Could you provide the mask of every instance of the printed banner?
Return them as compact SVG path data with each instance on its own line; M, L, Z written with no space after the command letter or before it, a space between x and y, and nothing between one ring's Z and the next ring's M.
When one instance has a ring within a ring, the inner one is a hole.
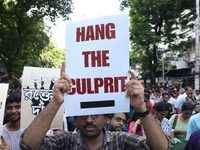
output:
M0 130L0 135L2 135L2 129L4 117L5 105L8 92L8 86L9 84L0 83L0 125L1 123ZM1 143L1 138L0 140L0 145Z
M125 97L125 92L124 87L129 79L128 71L129 67L129 37L128 14L121 14L117 15L104 16L96 18L85 20L71 22L67 23L66 30L66 72L72 79L72 83L73 85L69 94L65 94L65 112L66 116L74 116L95 114L125 112L129 112L130 103L128 98Z
M22 79L22 95L21 122L21 128L23 129L28 127L29 125L33 120L49 103L53 97L53 89L55 81L60 77L60 69L41 68L33 67L24 67ZM64 110L64 106L62 105L55 117L51 125L51 128L62 128Z

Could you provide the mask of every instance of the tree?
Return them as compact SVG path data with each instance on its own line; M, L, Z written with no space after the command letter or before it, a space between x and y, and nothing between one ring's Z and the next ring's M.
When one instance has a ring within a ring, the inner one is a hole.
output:
M60 50L56 47L58 46L53 43L51 41L50 44L43 49L43 53L39 55L41 56L39 57L42 65L42 67L49 68L57 68L57 69L61 68L62 61L65 59L65 50L63 49L64 50Z
M157 43L159 43L167 46L174 53L179 52L179 57L183 56L186 49L185 46L185 42L191 37L187 37L183 34L179 34L178 30L183 30L189 27L193 27L193 25L188 27L188 22L191 21L191 15L192 11L188 11L187 13L184 13L185 10L192 10L195 6L195 1L191 0L173 0L175 1L167 0L122 0L121 5L122 11L126 7L130 8L129 14L130 18L130 37L132 49L131 59L134 60L131 62L140 62L141 66L142 75L149 73L150 75L151 84L155 84L155 78L156 72L159 67L159 61L158 56L161 55L158 51Z
M6 67L10 79L12 78L12 74L17 71L22 71L23 66L30 64L35 61L30 58L35 58L38 54L42 53L42 49L48 45L50 40L45 30L46 28L44 24L44 19L47 19L53 22L55 22L57 18L61 17L65 20L69 20L68 14L72 13L72 4L71 0L11 0L0 0L0 60Z

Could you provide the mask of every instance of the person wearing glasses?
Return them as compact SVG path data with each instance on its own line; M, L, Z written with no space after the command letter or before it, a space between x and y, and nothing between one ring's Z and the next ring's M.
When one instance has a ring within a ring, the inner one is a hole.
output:
M48 137L44 137L56 113L62 104L64 100L64 92L70 92L71 80L69 76L65 72L65 62L64 62L61 69L61 76L56 82L54 86L53 95L53 99L47 106L35 119L25 131L21 136L20 145L22 150L27 150L31 149L38 150L46 149L51 150L58 150L62 149L75 150L112 150L135 149L143 149L148 150L152 149L157 150L165 150L170 149L170 143L168 139L153 116L150 112L149 108L145 105L144 98L144 88L140 82L137 79L133 72L129 71L132 78L125 86L126 92L125 96L130 97L130 103L136 110L140 118L146 134L147 139L143 137L125 132L115 132L105 131L104 124L106 115L102 114L97 115L77 116L74 121L78 129L76 133L66 132Z
M159 102L154 105L154 114L158 119L160 122L161 127L162 129L165 133L165 134L171 138L175 138L174 137L171 126L169 120L165 117L167 116L169 111L169 107L168 104L167 104L163 101Z
M106 117L107 130L110 131L118 132L121 131L126 131L126 127L127 119L128 114L126 113L116 113L112 114L108 114Z

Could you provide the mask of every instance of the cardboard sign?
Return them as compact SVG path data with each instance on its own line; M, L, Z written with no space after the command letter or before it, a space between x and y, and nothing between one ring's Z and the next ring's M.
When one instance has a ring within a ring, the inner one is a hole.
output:
M24 69L22 79L22 88L21 117L21 128L23 129L28 127L29 125L38 114L46 107L53 97L53 89L55 81L59 78L60 74L60 69L41 68L33 67L24 67ZM62 122L64 111L63 105L62 105L55 117L51 125L51 128L62 128Z
M129 66L129 39L128 14L122 14L118 15L105 16L86 20L67 23L66 34L66 72L72 79L72 83L71 92L65 95L65 112L66 116L74 116L95 114L125 112L129 112L129 98L125 98L125 94L124 85L128 82L129 78L128 72Z
M5 84L1 83L0 86L0 125L1 123L0 130L0 135L2 135L2 129L4 117L5 105L8 92L8 84ZM2 141L1 140L0 138L0 145Z

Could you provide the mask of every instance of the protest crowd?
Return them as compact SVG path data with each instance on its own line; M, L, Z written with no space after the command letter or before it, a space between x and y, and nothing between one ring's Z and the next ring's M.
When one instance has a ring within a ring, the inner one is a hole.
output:
M9 85L5 108L4 121L2 128L2 142L0 148L5 150L32 149L86 149L90 150L97 149L151 149L193 150L200 149L200 143L198 145L200 129L200 99L199 90L195 90L183 84L182 87L175 87L171 86L167 87L160 86L143 85L138 81L133 72L129 71L132 78L125 86L127 90L126 96L130 96L130 112L121 112L112 114L92 115L70 117L66 117L68 127L68 131L64 131L63 129L50 129L50 124L60 106L63 102L63 91L69 92L71 83L70 77L61 71L61 76L54 86L54 95L53 100L38 116L30 125L27 129L24 130L20 129L21 99L21 94L22 90L21 85Z

